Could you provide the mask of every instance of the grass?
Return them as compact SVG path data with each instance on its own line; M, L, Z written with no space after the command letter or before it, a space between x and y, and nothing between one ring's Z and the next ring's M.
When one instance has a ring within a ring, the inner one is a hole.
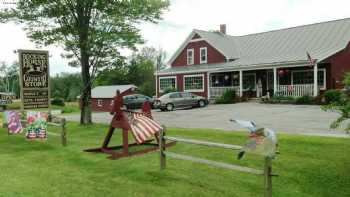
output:
M52 107L54 110L57 109L62 110L62 113L76 113L80 112L79 103L77 102L65 102L65 106L60 106L52 105Z
M8 136L4 129L0 129L0 181L0 196L31 196L35 197L74 196L174 196L235 196L240 197L263 196L263 178L257 176L174 159L167 159L167 170L159 171L159 158L157 152L149 153L145 155L117 160L108 160L105 154L97 154L82 152L83 149L100 146L107 129L107 125L80 126L76 123L69 122L68 127L68 147L61 147L59 137L49 135L48 141L31 141L25 140L23 135ZM279 177L273 179L273 196L292 197L324 197L329 196L346 197L350 195L350 159L349 155L350 145L350 140L345 138L329 138L325 137L284 135L279 135L281 153L273 163L273 171L279 174ZM236 160L236 155L233 151L180 144L170 148L174 152L182 153L257 168L262 168L262 158L248 154L241 162ZM246 133L204 129L183 129L169 128L167 134L171 135L234 144L241 144L245 142ZM120 142L120 132L116 132L114 140L115 144ZM50 132L58 133L58 129L50 127Z
M65 106L62 106L52 105L52 109L55 110L61 110L63 114L64 113L76 113L80 112L79 103L77 102L65 102ZM21 106L21 102L19 100L12 103L6 105L8 111L9 110L20 110Z

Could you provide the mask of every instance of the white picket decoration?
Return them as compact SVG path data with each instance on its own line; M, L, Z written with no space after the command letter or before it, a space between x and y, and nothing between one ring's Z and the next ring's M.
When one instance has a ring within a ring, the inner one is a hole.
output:
M314 84L300 84L296 85L278 85L277 88L277 95L286 96L300 97L303 96L308 95L312 96L313 94L313 90Z

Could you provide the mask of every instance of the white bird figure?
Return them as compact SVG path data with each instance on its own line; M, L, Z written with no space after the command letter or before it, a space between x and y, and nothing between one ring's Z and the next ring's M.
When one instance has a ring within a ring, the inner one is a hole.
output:
M277 150L278 144L277 138L275 132L272 130L267 128L261 127L257 125L252 121L239 120L235 120L231 119L231 121L238 124L243 127L248 129L250 132L249 136L249 140L247 142L242 148L238 154L238 159L240 159L244 156L245 152L249 152L266 156L273 157L275 156Z

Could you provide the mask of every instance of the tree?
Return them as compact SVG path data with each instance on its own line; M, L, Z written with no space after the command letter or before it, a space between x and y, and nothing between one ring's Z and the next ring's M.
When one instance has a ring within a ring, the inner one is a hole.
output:
M340 98L335 101L330 103L330 104L323 106L322 107L323 110L328 111L333 111L338 112L340 116L335 120L331 123L330 127L333 128L337 128L344 122L348 121L350 118L350 73L346 73L344 78L343 83L345 86L346 90L341 92L341 94ZM347 123L345 130L349 135L350 132L350 123Z
M160 19L161 12L169 6L168 0L65 0L19 0L14 8L3 8L0 12L0 22L7 22L12 21L24 24L29 38L39 45L46 45L57 44L62 45L67 53L62 55L70 60L70 66L81 66L82 81L84 86L82 92L81 100L82 104L80 124L86 124L91 123L91 112L90 103L92 82L98 69L113 63L120 57L119 49L125 47L133 49L135 45L143 42L136 25L142 21L155 22Z
M133 84L139 87L139 92L152 97L155 93L155 80L154 73L157 67L161 67L161 65L164 65L165 54L163 50L157 50L152 47L144 47L138 52L133 53L129 58L128 61L120 61L119 64L106 68L99 72L96 80L94 85L114 85Z
M9 92L14 93L18 98L19 96L19 73L18 75L19 69L18 62L15 62L9 65L3 62L2 61L0 68L0 74L1 72L0 79L0 91Z
M56 98L64 99L66 101L73 101L77 100L77 96L79 96L83 87L82 83L81 82L81 77L82 76L77 73L69 74L71 73L60 73L62 74L58 74L54 77L51 77L51 97Z

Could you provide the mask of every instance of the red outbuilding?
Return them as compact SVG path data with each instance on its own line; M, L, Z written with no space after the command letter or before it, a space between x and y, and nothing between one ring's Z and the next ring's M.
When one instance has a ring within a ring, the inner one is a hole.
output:
M136 86L131 84L132 85L120 85L102 86L98 86L92 89L91 94L91 107L93 111L99 111L110 112L113 105L113 99L116 94L117 89L121 93L126 95L133 94L137 88Z

